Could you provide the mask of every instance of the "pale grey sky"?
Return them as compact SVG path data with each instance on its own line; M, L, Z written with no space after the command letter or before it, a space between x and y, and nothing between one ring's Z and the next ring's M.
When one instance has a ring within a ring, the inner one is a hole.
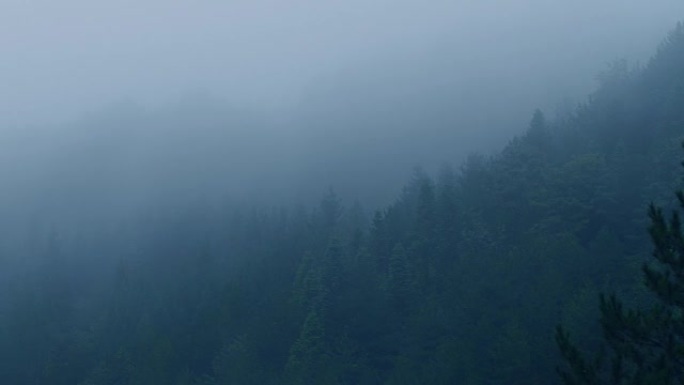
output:
M175 100L184 93L203 89L238 105L273 108L292 106L319 81L351 69L397 60L413 60L447 46L463 58L452 69L466 77L476 76L476 68L496 69L515 66L501 75L518 77L528 68L531 75L566 71L584 85L606 61L622 56L643 57L675 22L684 17L684 3L680 0L641 1L627 0L560 1L544 0L430 0L353 0L337 1L303 0L280 1L270 0L187 0L129 0L107 1L77 0L3 0L0 6L0 125L41 123L74 118L80 114L123 99L155 105ZM568 64L568 68L546 68L533 65L541 59L542 65ZM530 57L533 51L540 57Z

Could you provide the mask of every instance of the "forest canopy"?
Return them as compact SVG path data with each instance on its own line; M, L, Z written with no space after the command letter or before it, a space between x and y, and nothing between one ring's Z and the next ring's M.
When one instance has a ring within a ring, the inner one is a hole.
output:
M535 110L526 126L495 156L473 155L458 166L445 165L436 175L417 167L393 203L371 211L358 202L344 202L332 187L317 201L298 207L232 204L217 197L182 207L172 200L104 224L95 217L61 224L27 219L26 231L7 229L0 246L6 257L0 296L0 378L11 384L99 385L108 384L356 384L538 384L562 382L555 370L562 358L554 339L556 324L565 325L560 338L567 359L566 331L583 351L600 351L606 322L625 322L616 298L624 298L625 306L647 309L654 302L640 282L640 269L656 245L656 258L667 264L676 259L673 271L681 276L681 256L667 254L672 236L681 248L678 218L668 222L661 210L651 209L651 240L647 212L650 201L667 210L675 206L670 193L681 188L681 143L684 138L684 25L676 25L647 64L634 68L619 61L600 76L601 86L583 103L556 118ZM681 281L670 284L663 272L645 268L649 288L670 303L681 299L662 295L663 291L681 291ZM668 310L668 327L680 328L681 314ZM599 302L599 293L617 293ZM652 327L638 316L638 327ZM624 356L632 360L638 354L627 350ZM675 344L681 348L679 328Z

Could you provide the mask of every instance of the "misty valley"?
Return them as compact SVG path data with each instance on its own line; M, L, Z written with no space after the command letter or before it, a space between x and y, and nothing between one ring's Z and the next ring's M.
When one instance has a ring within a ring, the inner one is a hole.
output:
M53 123L38 121L23 124L0 120L0 383L10 385L233 385L584 384L684 384L684 183L684 23L673 24L643 62L622 59L593 63L600 70L592 90L579 84L581 61L574 67L570 43L567 57L537 50L534 39L507 37L503 21L499 46L485 33L472 50L423 49L423 39L408 33L433 28L431 36L444 36L449 21L406 8L408 17L384 20L387 30L360 29L359 42L377 38L379 46L361 45L352 33L334 43L361 56L394 40L418 47L413 55L398 55L334 75L315 74L313 86L289 104L265 107L277 97L276 88L250 92L239 75L220 88L233 88L256 105L240 104L203 89L154 106L128 98ZM310 55L306 61L291 62L295 47L259 40L258 29L236 29L235 41L254 41L253 51L275 51L281 60L249 59L251 50L235 51L234 66L221 64L238 75L262 68L265 83L279 84L314 69L313 62L338 62L343 54L317 46L316 32L299 24L346 29L324 5L308 18L285 22L290 12L276 7L265 19L273 34L294 37L329 56ZM188 51L187 65L199 80L204 70L211 81L219 69L190 65L212 60L213 40L177 34L178 44L206 45L207 51ZM137 40L153 20L124 12ZM173 45L155 44L158 70L179 78L163 60ZM76 7L106 28L116 27L83 3ZM246 7L231 22L240 27L257 12ZM566 78L541 71L562 59ZM8 97L0 114L22 110ZM161 17L180 22L187 19L168 10ZM27 81L15 90L39 90L39 85ZM84 104L97 93L84 84ZM547 45L543 34L518 29ZM356 12L349 15L376 17L371 8ZM63 64L54 60L55 88ZM411 15L425 18L419 26L406 22ZM84 83L100 81L84 73Z

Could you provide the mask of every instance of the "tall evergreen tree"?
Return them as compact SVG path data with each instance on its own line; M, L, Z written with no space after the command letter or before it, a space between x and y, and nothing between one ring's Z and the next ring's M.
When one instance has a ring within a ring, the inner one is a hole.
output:
M662 209L652 204L649 209L650 224L649 231L652 240L654 261L643 265L643 276L646 287L655 296L655 303L648 309L626 309L622 301L615 295L608 296L602 295L600 299L601 322L605 341L609 349L610 367L606 365L605 354L600 354L593 360L588 360L572 342L567 332L561 327L557 328L556 340L568 368L558 370L567 385L584 384L684 384L684 238L680 216L680 212L684 212L684 192L680 190L676 194L679 205L679 212L674 210L668 220Z

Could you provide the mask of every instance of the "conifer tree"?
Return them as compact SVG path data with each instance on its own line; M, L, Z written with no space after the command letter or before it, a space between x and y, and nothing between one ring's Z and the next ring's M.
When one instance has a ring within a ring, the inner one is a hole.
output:
M581 384L684 384L684 238L680 216L680 212L684 212L684 194L681 190L676 193L680 211L673 211L668 219L662 209L652 204L649 209L650 224L649 231L652 240L654 261L643 265L644 284L655 297L653 306L648 309L626 309L622 301L615 295L608 296L602 295L600 299L601 323L606 344L609 352L610 366L606 361L605 355L600 354L593 360L588 360L572 342L567 332L561 327L557 328L556 341L569 369L560 369L559 373L567 385Z
M394 248L390 259L388 281L388 289L392 304L401 314L407 311L406 307L409 301L411 292L411 285L410 270L406 251L401 244L397 244Z
M328 356L326 350L324 328L322 323L316 311L312 309L309 313L303 325L299 336L291 348L289 357L286 366L286 373L289 383L300 385L311 384L319 384L330 383L328 365L326 365Z
M535 146L544 146L548 144L549 136L546 119L542 111L538 109L536 109L530 122L529 127L527 133L528 140Z

